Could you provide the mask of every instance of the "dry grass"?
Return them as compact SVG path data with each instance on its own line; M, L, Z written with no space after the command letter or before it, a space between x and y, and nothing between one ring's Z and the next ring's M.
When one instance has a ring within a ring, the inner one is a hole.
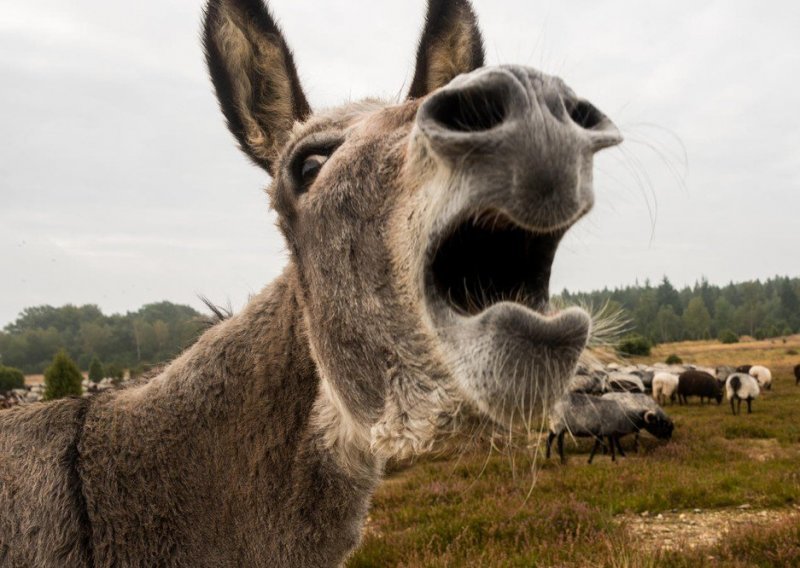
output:
M37 374L35 375L25 375L25 384L28 386L32 386L44 383L44 374Z
M429 458L392 475L376 494L362 545L349 562L350 567L387 566L610 566L800 566L800 516L787 514L800 502L800 388L795 388L791 369L800 359L785 352L800 349L800 335L786 340L744 342L727 347L715 342L683 343L658 347L650 361L662 360L674 352L686 361L705 365L763 363L773 368L775 389L754 403L754 414L732 417L726 405L666 407L677 423L674 439L666 445L644 437L642 452L613 464L603 455L587 466L588 443L570 444L567 467L519 451L512 453L486 447L474 447L459 457ZM661 547L658 532L633 527L626 519L662 514L666 519L699 509L710 514L736 513L744 503L757 512L766 511L766 522L751 522L745 517L728 524L720 523L715 538L692 543L689 535L683 546Z

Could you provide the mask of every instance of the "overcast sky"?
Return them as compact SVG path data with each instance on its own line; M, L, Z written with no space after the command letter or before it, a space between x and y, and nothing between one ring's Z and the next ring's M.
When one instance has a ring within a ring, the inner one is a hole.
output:
M198 293L238 308L280 272L287 255L262 189L269 179L241 155L225 128L206 74L199 40L200 0L24 0L0 0L0 327L14 319L22 308L37 304L96 303L106 312L124 311L164 299L198 306ZM610 116L627 136L622 147L601 153L596 163L597 207L570 234L556 259L553 289L586 290L669 276L677 285L691 283L705 274L714 283L800 273L800 6L796 1L647 2L595 0L474 0L484 33L489 64L518 62L559 76ZM410 82L415 48L424 15L424 0L274 0L271 4L286 33L311 103L318 108L368 96L396 97Z

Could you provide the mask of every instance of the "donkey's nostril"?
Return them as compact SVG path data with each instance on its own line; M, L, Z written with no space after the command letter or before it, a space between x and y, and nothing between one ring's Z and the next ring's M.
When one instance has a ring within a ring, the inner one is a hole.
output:
M489 130L504 122L507 115L507 109L505 101L507 97L504 89L490 86L478 86L470 88L440 92L429 102L428 117L446 129L458 132L477 132Z
M568 113L573 121L580 126L586 129L591 129L597 126L604 121L605 117L600 111L587 101L581 100L572 100L566 99L564 103Z

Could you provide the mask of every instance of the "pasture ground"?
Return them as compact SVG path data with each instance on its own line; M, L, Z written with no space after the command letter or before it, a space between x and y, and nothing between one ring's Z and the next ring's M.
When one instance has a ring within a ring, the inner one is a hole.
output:
M607 456L597 456L592 466L586 464L590 442L567 443L568 465L545 461L536 437L527 448L511 451L499 442L478 444L459 455L429 457L390 475L375 495L362 545L347 564L351 568L386 566L428 567L475 566L488 567L577 566L641 567L800 566L800 387L795 387L792 367L800 361L800 335L792 338L724 345L714 342L689 342L658 346L647 362L661 361L674 352L686 361L703 365L761 363L774 370L774 389L755 402L753 415L731 416L728 405L666 405L677 426L673 440L663 445L644 434L642 451L612 464Z

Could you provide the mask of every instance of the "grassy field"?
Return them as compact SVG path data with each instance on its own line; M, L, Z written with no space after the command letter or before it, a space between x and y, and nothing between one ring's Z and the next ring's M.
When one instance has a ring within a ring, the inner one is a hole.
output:
M663 444L644 436L642 451L612 464L607 456L598 456L592 466L586 464L590 442L568 443L568 465L546 462L536 449L510 451L484 444L455 457L427 458L390 476L375 495L362 546L349 561L350 568L380 566L668 566L800 566L800 387L795 387L792 367L800 361L800 335L788 339L724 345L714 342L682 343L660 346L648 361L660 361L673 352L687 361L705 365L757 363L767 364L774 372L774 389L755 402L753 415L732 416L727 405L666 406L677 424L673 441Z

